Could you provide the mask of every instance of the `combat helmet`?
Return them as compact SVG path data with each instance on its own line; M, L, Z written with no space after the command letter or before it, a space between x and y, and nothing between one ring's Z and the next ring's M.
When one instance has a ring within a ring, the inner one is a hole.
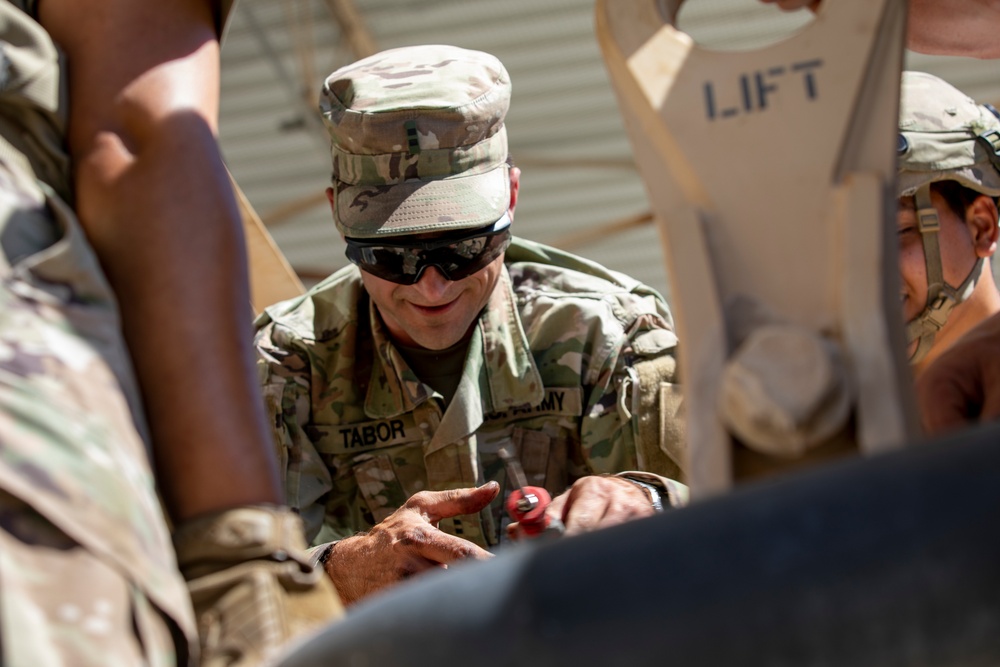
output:
M914 196L918 225L923 245L928 286L926 303L922 312L906 325L908 342L919 341L910 360L914 364L928 354L936 334L944 325L952 309L970 296L981 273L983 259L979 258L967 277L958 287L947 284L944 279L938 236L940 222L931 202L930 185L935 182L953 180L974 191L993 197L1000 197L1000 116L990 105L981 105L938 77L923 72L904 72L902 78L901 105L898 145L898 197Z

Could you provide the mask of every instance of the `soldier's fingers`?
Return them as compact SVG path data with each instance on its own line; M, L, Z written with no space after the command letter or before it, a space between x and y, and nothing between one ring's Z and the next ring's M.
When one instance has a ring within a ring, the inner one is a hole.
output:
M647 516L652 516L655 512L650 502L646 502L638 504L630 502L626 504L618 503L609 504L595 527L605 527L622 523Z
M547 513L554 518L558 518L565 526L565 534L570 535L585 532L582 525L589 522L591 513L590 504L587 493L581 491L581 486L587 482L577 481L571 487L555 498L547 509Z
M546 514L550 517L565 523L565 512L572 493L572 488L567 490L552 500L546 510Z
M400 539L400 545L416 556L436 564L447 564L460 560L469 559L484 560L492 557L491 553L467 540L436 530L415 531L404 536Z
M397 572L399 580L407 579L429 570L440 569L447 566L443 564L417 555L408 558L401 562Z
M574 535L592 530L596 526L606 509L604 499L585 495L580 495L562 511L566 535Z
M436 523L441 519L460 515L477 513L489 504L499 493L500 488L498 482L492 481L476 488L466 489L458 489L436 492L425 491L417 493L407 500L405 506L421 512L429 522Z
M523 536L520 526L518 522L513 522L507 526L506 530L508 538L514 541L520 540Z
M644 516L653 512L651 504L645 492L627 480L616 477L602 477L584 478L575 483L568 498L568 504L562 515L567 534L572 535Z

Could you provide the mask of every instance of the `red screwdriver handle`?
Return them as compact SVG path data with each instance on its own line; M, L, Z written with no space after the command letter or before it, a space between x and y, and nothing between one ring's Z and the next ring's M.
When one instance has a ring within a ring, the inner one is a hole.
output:
M526 486L522 488L513 490L508 497L505 504L506 509L512 520L518 522L523 533L530 537L536 536L546 531L553 523L550 517L546 514L546 510L551 501L551 496L543 487Z

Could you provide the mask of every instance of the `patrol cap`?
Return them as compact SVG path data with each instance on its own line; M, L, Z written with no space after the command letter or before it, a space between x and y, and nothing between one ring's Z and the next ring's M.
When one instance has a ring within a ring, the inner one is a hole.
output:
M508 74L498 58L483 52L442 45L427 45L391 49L366 58L333 72L324 82L319 106L331 139L335 225L345 236L359 239L485 227L502 218L509 206L508 148L504 119L509 106L511 86Z
M978 104L965 94L939 78L923 72L906 71L902 77L901 107L898 167L898 183L899 197L913 195L922 185L944 180L954 180L971 189L992 196L1000 196L1000 121L988 107Z

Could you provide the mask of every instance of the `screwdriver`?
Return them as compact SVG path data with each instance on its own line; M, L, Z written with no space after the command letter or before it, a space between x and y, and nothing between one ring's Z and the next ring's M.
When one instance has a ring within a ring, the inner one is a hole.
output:
M546 510L552 500L550 494L542 487L528 485L522 466L511 450L506 447L501 447L498 453L505 465L508 475L516 486L511 492L505 503L505 509L513 521L518 522L522 532L529 537L534 537L544 533L551 534L562 534L565 529L562 522L547 515Z

